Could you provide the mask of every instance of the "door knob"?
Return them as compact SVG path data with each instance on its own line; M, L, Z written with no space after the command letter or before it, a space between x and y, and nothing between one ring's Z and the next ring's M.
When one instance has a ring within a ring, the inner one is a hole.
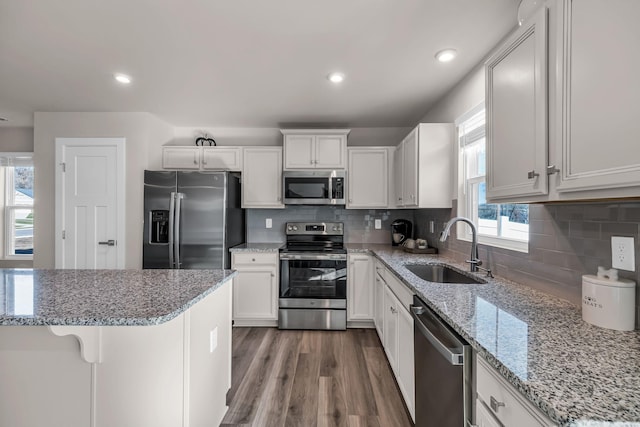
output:
M114 240L110 240L106 241L99 241L98 243L99 245L114 246L116 245L116 241Z

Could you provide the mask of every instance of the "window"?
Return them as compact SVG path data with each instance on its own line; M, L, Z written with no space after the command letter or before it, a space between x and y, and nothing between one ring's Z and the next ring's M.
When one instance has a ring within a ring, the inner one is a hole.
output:
M528 215L528 205L520 204L495 204L487 203L485 177L486 173L485 106L481 104L456 121L459 145L460 146L459 161L458 215L471 218L477 228L480 243L524 252L528 251L529 222ZM457 230L458 239L471 240L471 235L468 227L460 223Z
M33 187L34 170L30 153L22 155L18 153L13 153L9 155L0 155L0 178L4 185L4 193L3 202L4 208L2 213L4 225L4 259L33 259L33 233L34 229L33 204L34 200Z

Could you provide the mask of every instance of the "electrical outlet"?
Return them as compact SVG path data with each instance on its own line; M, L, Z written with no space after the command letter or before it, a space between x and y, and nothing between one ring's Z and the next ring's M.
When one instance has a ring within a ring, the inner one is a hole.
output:
M635 271L635 264L634 241L634 237L626 237L612 236L611 242L612 250L612 267L615 268L630 271Z
M272 227L272 218L266 218L265 221L265 226L267 229L271 229Z
M381 223L381 219L375 219L374 224L374 228L376 229L380 229L382 228Z
M218 340L218 329L216 326L214 329L210 331L210 353L213 353L216 348L217 348Z

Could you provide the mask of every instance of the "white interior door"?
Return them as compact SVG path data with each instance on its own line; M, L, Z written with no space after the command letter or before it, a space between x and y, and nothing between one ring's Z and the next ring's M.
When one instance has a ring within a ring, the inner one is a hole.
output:
M113 269L124 268L124 154L125 142L124 138L56 138L56 251L55 262L56 268L87 269Z

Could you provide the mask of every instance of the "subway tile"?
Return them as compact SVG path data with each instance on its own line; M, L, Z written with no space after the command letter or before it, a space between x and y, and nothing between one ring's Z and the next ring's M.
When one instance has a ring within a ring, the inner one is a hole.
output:
M618 217L618 204L613 204L608 203L606 204L602 204L584 205L584 220L587 221L603 222L612 221L616 221Z
M597 239L600 239L600 229L601 231L600 223L586 222L574 221L569 222L569 237L572 238Z
M639 229L638 224L634 223L605 222L601 224L601 238L604 240L610 240L610 236L627 236L638 237L638 233Z
M577 204L566 205L556 205L556 211L555 216L556 220L561 221L580 221L584 219L584 214L585 206Z
M555 250L557 246L556 243L556 237L554 236L538 234L534 234L530 233L529 239L530 247L533 247L543 249Z
M636 203L631 204L620 204L618 211L618 216L617 220L621 222L633 222L640 223L640 204Z

